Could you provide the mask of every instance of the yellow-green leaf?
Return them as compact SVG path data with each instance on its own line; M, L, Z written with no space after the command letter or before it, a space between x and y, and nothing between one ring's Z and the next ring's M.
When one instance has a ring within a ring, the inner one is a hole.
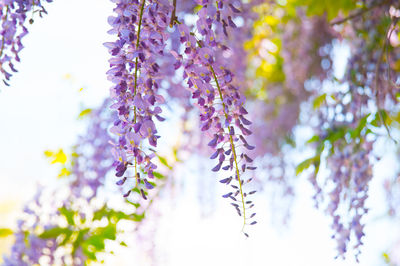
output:
M69 176L71 173L68 169L64 167L64 169L63 167L58 175L59 179L60 177Z
M202 5L197 5L194 9L194 13L196 13L200 11L203 7Z
M55 153L49 150L45 150L47 151L44 151L45 156L48 157L52 157L54 154Z
M161 163L162 164L166 166L167 168L172 169L172 168L168 163L167 159L164 157L157 155L159 156L157 156Z
M382 255L384 259L385 263L389 264L390 262L390 257L389 256L385 251Z
M13 234L13 231L11 229L5 228L0 228L0 238L6 237Z
M79 118L81 118L91 113L92 111L92 109L90 108L86 109L85 109L81 111L78 117Z
M320 137L317 135L315 135L309 139L306 143L308 144L320 141Z
M296 171L296 175L298 175L302 172L307 169L312 165L317 166L315 167L319 166L320 162L320 156L318 155L311 158L305 160L298 165L297 164Z
M64 234L69 231L71 231L67 228L59 227L54 227L44 231L41 235L40 233L39 237L44 239L55 238L62 234Z
M62 149L58 149L60 150L55 154L52 157L54 158L52 162L51 163L53 164L58 163L65 164L67 160L67 156L66 155Z
M326 93L325 93L321 95L320 95L314 99L313 103L313 107L315 111L317 109L325 102L326 98Z

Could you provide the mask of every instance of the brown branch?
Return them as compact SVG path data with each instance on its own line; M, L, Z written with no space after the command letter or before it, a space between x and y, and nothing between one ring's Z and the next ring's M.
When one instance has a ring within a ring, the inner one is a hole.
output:
M384 0L386 1L376 3L368 7L361 9L353 14L350 15L342 19L337 20L330 23L330 27L331 26L342 24L348 21L358 17L366 13L379 6L385 5L390 3L393 1L391 0Z
M396 28L396 25L398 21L398 18L394 17L392 20L391 28L387 36L386 37L386 50L387 66L387 77L389 85L393 86L394 88L399 89L400 87L396 83L392 81L391 76L391 72L390 74L391 69L390 62L390 56L389 49L390 39L393 33Z
M177 0L173 0L173 10L171 16L170 23L170 27L173 27L174 24L177 19L176 14L176 12Z
M382 124L386 130L389 138L394 141L395 145L398 142L391 136L390 129L382 115L381 110L385 111L383 108L382 110L380 106L379 91L379 82L378 78L379 74L379 70L380 66L382 63L385 52L386 47L387 49L388 41L388 35L392 26L394 26L392 22L388 27L386 31L385 32L385 38L386 38L377 63L376 65L375 74L375 88L376 92L375 93L376 99L376 103L378 111L379 118Z

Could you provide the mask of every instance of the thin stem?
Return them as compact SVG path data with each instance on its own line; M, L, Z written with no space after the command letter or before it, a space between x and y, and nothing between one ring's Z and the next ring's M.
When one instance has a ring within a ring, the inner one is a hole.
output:
M140 14L138 27L136 44L135 48L138 49L140 42L140 35L142 23L143 16L144 10L145 0L142 0ZM135 60L135 64L134 89L134 96L136 96L137 91L137 85L138 67L138 58L137 56ZM135 124L136 122L136 106L134 109L135 114L134 119Z
M379 6L381 6L389 3L393 1L390 0L387 0L380 3L381 2L378 2L370 6L360 10L342 19L337 20L330 23L331 26L342 24L348 21L358 17L366 13Z
M396 23L397 25L398 18L393 18L392 23L391 29L388 34L388 35L386 38L386 51L387 69L387 73L388 81L389 85L390 85L396 88L396 89L400 88L396 83L392 82L391 75L390 70L391 72L390 60L389 45L390 39L393 33L396 28Z
M392 139L397 145L397 142L391 135L389 127L386 122L382 115L380 107L379 91L378 84L379 68L383 60L385 50L388 43L387 39L386 39L384 43L384 45L381 51L378 62L377 61L375 72L375 78L376 100L378 112L378 115L381 122L385 128L387 132L389 138ZM392 25L392 23L391 23L386 31L385 35L386 37L387 38L389 32Z
M242 232L246 223L246 213L245 204L242 186L238 164L237 160L237 156L235 146L233 142L233 140L232 135L229 135L229 139L234 159L236 171L237 179L238 177L239 187L243 208L243 213L244 223L242 228ZM223 100L222 92L216 75L213 67L210 64L210 69L212 73L219 93L220 99L222 103L223 109L224 114L226 119L228 119L228 115L226 112L226 106ZM228 131L229 133L229 129L228 127Z
M174 27L173 26L177 19L176 14L177 0L173 0L173 10L171 16L170 23L170 27Z
M242 182L240 176L240 171L238 165L236 150L233 141L232 135L229 135L229 139L234 159L237 178L239 183L239 188L241 196L241 200L243 207L243 215L244 221L242 229L243 232L244 227L246 224L246 211L244 197L242 186ZM222 104L224 114L226 119L228 120L228 115L225 110L226 110L226 106L223 100L222 91L218 81L218 79L214 70L213 66L210 64L209 66L214 78L215 83L218 90L220 99ZM202 43L198 40L197 39L197 43L200 48L202 48ZM194 36L196 35L192 33L190 33ZM228 127L228 131L229 133L229 129Z
M140 35L143 17L145 2L145 0L142 0L139 20L137 34L136 47L134 48L138 49L140 42ZM135 66L134 85L134 97L136 96L137 90L138 69L138 57L136 57L135 62ZM137 164L137 160L135 156L135 169L136 185L138 185L138 179ZM137 110L135 105L134 107L134 122L136 125L137 115Z

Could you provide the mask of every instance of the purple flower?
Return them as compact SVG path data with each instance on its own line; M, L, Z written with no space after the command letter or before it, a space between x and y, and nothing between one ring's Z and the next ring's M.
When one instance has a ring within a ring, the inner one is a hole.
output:
M245 193L242 187L243 183L242 176L246 170L247 165L240 162L240 158L244 158L247 163L251 163L252 159L242 151L237 142L241 140L244 144L245 148L250 149L255 148L247 143L244 136L249 136L252 132L246 127L252 123L243 116L248 113L243 106L245 98L236 87L234 75L230 69L231 63L220 55L227 49L225 45L228 28L236 28L233 19L238 10L225 5L219 0L216 10L214 5L204 6L198 13L198 18L194 27L197 34L192 33L190 28L182 23L177 26L181 43L184 48L184 54L172 53L175 59L180 62L176 65L184 67L183 77L187 80L188 89L191 93L196 105L200 110L201 131L208 132L213 138L208 142L208 146L214 149L211 159L218 159L218 163L211 170L215 172L220 171L221 167L224 171L232 171L232 175L237 177L238 189L233 193L224 194L224 197L236 201L235 197L240 195L242 206L238 212L244 219L244 225L248 223L246 214ZM231 183L232 177L221 180L222 183ZM218 34L223 27L223 35ZM204 4L209 1L199 1Z
M107 73L108 77L114 84L110 91L113 102L112 108L118 110L119 115L117 120L118 130L113 130L122 140L114 148L127 153L126 160L123 160L124 164L120 163L115 164L117 177L129 172L126 166L131 166L134 170L133 176L137 176L139 169L144 170L149 177L153 176L153 170L157 167L151 161L153 151L142 142L147 139L150 146L156 147L158 138L154 117L159 121L165 120L160 115L162 111L159 105L164 103L164 98L157 92L161 86L161 79L159 62L164 54L167 37L166 33L172 8L168 0L146 0L136 1L112 0L117 5L114 9L116 16L109 17L108 21L112 28L109 32L118 36L117 41L104 43L111 55L110 62L110 69ZM183 33L183 37L190 38ZM146 183L147 189L151 186Z
M47 13L42 5L40 0L26 1L21 0L13 1L6 0L0 3L0 19L1 23L0 30L1 39L0 48L0 71L3 76L3 81L5 85L9 86L9 81L12 75L11 73L17 72L13 64L20 61L19 53L24 47L21 41L28 32L26 25L27 14L34 13L38 13L40 17ZM52 0L46 0L46 2L52 2ZM32 23L33 19L29 19L30 23Z

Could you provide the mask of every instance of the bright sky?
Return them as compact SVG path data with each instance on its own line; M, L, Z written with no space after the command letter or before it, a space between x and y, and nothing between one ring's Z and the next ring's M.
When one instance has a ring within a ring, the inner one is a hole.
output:
M109 84L106 79L108 54L102 43L110 39L106 32L109 28L106 19L113 7L110 0L58 0L48 6L49 15L42 19L37 18L30 28L30 33L24 40L25 48L21 56L23 63L17 65L19 73L15 74L11 82L12 86L0 89L0 123L1 127L0 150L0 227L13 226L17 212L10 212L10 206L17 208L33 195L36 183L55 184L56 167L50 167L43 155L44 150L70 147L74 142L78 133L84 131L84 124L76 119L80 111L86 106L97 106L108 94ZM185 192L174 202L160 202L162 214L158 230L156 247L159 265L182 266L212 265L281 266L346 266L355 265L349 254L349 261L335 260L335 243L330 237L329 219L313 207L311 186L304 181L298 190L300 199L294 203L292 220L289 228L277 228L270 225L268 197L262 194L257 200L257 225L250 231L251 237L246 240L240 232L241 220L227 202L219 196L221 187L216 183L216 209L207 219L200 215L202 206L198 204L196 187L198 180L186 169ZM385 211L381 186L381 179L377 178L371 186L372 196L369 204L374 208L368 218L367 234L360 265L370 266L383 265L381 255L400 234L400 230L384 219L378 219ZM107 265L117 261L119 265L149 265L145 256L137 250L131 238L132 248L118 248L115 257L107 259ZM376 171L381 176L390 175L390 167L383 167L396 162L393 157ZM5 242L0 242L0 250Z

